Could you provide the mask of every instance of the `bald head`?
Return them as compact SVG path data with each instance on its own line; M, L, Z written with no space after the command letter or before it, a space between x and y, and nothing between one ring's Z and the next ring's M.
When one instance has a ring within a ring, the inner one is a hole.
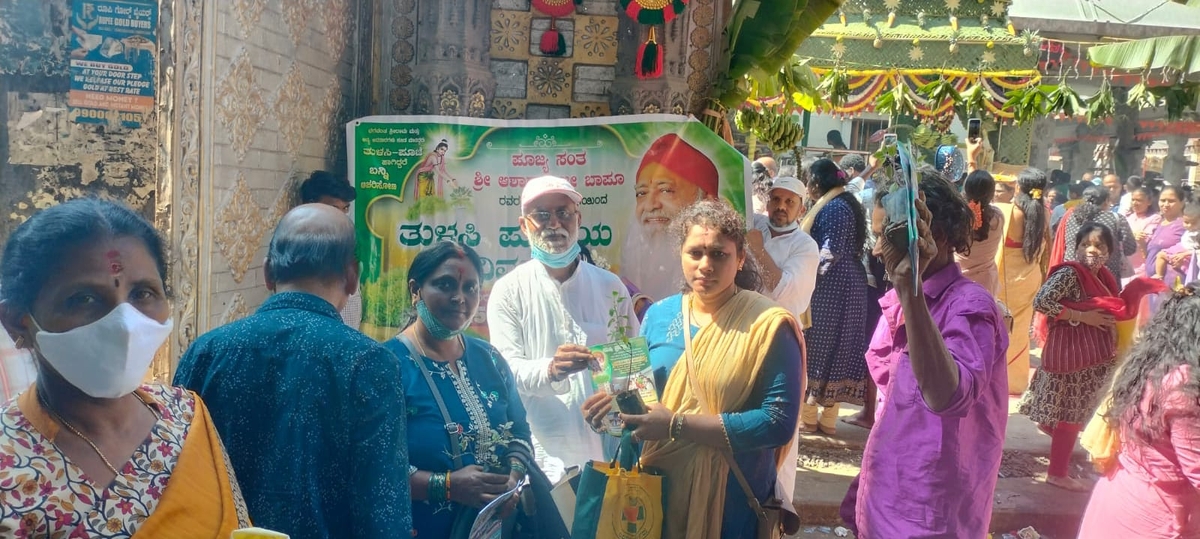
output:
M338 209L325 204L314 203L299 206L290 211L281 219L272 236L265 264L268 286L272 288L277 284L305 282L357 281L357 275L348 275L357 272L354 228L348 217Z
M767 171L769 176L773 178L778 175L779 169L777 162L772 157L764 156L755 161L762 164Z

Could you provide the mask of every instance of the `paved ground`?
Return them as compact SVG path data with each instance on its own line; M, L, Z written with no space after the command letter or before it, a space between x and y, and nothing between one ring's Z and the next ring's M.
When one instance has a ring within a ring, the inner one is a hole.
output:
M1087 501L1087 494L1069 492L1043 483L1048 460L1050 438L1039 431L1027 418L1016 413L1017 399L1010 400L1010 410L1005 447L1005 455L996 489L992 531L998 534L1032 526L1046 539L1065 539L1075 537L1079 520ZM796 499L799 503L803 525L799 538L835 538L834 528L841 525L838 509L850 482L857 473L869 431L840 422L837 437L810 435L803 436L797 472ZM1094 477L1083 450L1076 447L1072 476ZM843 407L841 417L848 417L858 412L858 407Z

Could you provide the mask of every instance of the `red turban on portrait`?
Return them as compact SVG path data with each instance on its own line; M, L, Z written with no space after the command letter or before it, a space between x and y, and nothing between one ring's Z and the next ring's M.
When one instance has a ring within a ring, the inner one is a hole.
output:
M644 154L637 173L639 177L644 169L649 163L656 163L685 179L698 187L709 197L717 196L719 177L717 169L710 159L674 133L663 136L656 140Z

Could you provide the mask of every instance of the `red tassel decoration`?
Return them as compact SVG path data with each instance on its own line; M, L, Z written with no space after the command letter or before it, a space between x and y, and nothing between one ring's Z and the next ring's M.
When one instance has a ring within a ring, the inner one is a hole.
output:
M664 55L662 47L657 43L654 26L650 28L648 40L639 47L635 69L635 75L640 79L648 79L660 77L663 71Z
M553 56L563 56L566 52L566 44L564 36L557 30L556 20L552 18L548 29L543 34L540 41L539 48L543 54Z

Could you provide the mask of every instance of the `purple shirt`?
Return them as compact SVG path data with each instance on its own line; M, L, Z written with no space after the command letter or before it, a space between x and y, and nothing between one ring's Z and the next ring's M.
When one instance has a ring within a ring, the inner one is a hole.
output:
M992 510L993 495L1001 460L1008 410L1006 350L1008 345L1007 328L992 296L980 285L963 276L955 263L924 280L923 289L933 318L959 370L960 383L947 408L936 413L926 405L916 381L909 356L901 306L895 290L889 292L879 301L884 312L865 357L883 400L882 411L867 441L857 495L856 522L860 538L878 539L943 538L981 538L987 535Z

